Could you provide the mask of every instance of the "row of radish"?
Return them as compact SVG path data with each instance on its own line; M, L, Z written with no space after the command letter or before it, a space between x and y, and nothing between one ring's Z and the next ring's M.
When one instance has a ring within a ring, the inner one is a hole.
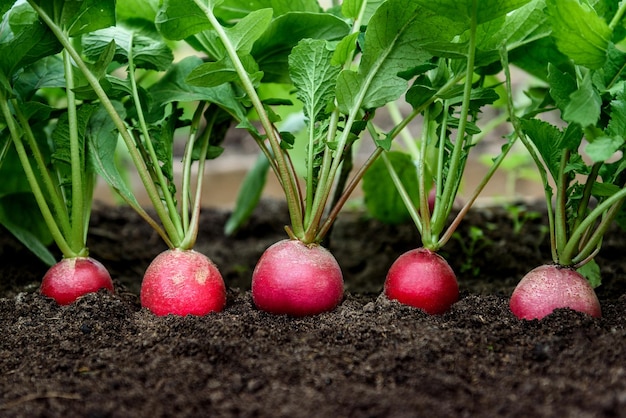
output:
M0 42L0 106L4 136L0 164L13 170L14 192L29 192L47 230L38 234L21 227L16 218L0 213L0 222L48 262L44 238L54 241L65 257L44 276L40 291L63 304L101 288L113 289L107 269L89 257L85 243L95 177L100 176L156 230L170 249L157 257L146 270L141 291L141 303L157 315L202 315L225 308L226 287L215 264L193 249L197 238L204 164L220 155L227 130L245 129L262 154L242 187L231 230L243 222L260 196L265 175L271 169L279 179L289 208L288 238L266 249L252 275L252 296L258 308L277 314L310 315L334 309L343 299L343 278L335 258L321 245L351 193L363 181L366 203L373 215L395 223L405 216L416 224L423 246L401 256L390 269L383 288L386 296L433 314L446 312L459 296L455 273L437 252L449 241L462 219L516 142L522 142L539 172L545 188L554 265L538 267L523 278L511 299L511 311L520 318L541 318L561 306L600 316L599 304L589 280L600 271L593 259L600 249L604 233L620 213L626 194L625 158L626 104L622 23L626 2L617 8L594 7L578 0L506 0L485 3L472 0L346 0L325 10L315 0L242 2L238 0L47 1L0 1L4 30ZM488 131L503 122L510 129L487 174L451 223L449 217L463 178L469 154ZM140 206L119 169L119 141L149 196L157 219ZM512 66L539 80L520 101L514 96ZM182 180L174 179L173 144L182 131L185 136ZM374 150L361 167L353 167L353 149L367 139L374 142ZM183 59L173 60L172 42L183 43L197 52ZM391 128L379 127L375 115L381 108L389 112L395 125ZM295 129L288 122L295 115L301 116ZM560 117L556 125L545 121Z

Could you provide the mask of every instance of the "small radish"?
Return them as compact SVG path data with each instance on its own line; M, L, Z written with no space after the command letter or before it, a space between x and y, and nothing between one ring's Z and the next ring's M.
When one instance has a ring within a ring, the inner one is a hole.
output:
M106 268L99 262L89 257L74 257L70 258L65 258L54 265L47 271L42 280L39 293L52 298L60 305L67 305L73 302L78 298L89 293L96 292L101 289L114 290L111 278Z
M255 305L261 310L276 314L286 314L294 316L300 316L313 315L332 310L340 303L343 297L343 276L339 265L331 253L324 248L315 244L307 245L298 240L285 239L274 244L267 249L258 262L252 277L252 295Z
M525 275L514 290L510 300L510 308L514 315L521 319L541 319L559 308L567 308L588 314L594 317L601 317L601 309L597 296L587 280L580 274L573 269L556 265L545 265L536 268Z
M221 311L225 307L226 301L226 289L222 276L213 262L203 254L192 250L184 250L171 249L163 252L154 259L145 272L140 293L141 304L158 316L164 316L170 314L183 316L188 315L205 315L211 312Z
M384 287L384 293L390 299L398 300L400 302L423 310L429 314L441 314L445 312L458 300L459 290L455 274L445 259L436 253L424 248L418 248L402 254L392 265L388 272Z

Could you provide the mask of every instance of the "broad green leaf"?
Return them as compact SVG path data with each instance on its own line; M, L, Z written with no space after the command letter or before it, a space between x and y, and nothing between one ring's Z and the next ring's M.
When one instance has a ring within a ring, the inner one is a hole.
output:
M289 58L290 76L297 90L297 95L304 105L303 109L311 124L315 122L320 114L325 110L329 102L333 100L334 96L336 79L342 67L330 65L333 53L328 47L326 41L320 40L304 39L293 50Z
M541 157L546 167L554 180L558 181L559 177L560 165L561 157L565 149L563 142L563 133L555 126L547 122L537 119L521 120L523 130L535 146Z
M14 85L14 89L20 95L23 100L29 100L40 88L64 88L66 84L65 81L64 68L62 60L59 55L55 55L44 58L25 68L18 76Z
M458 25L454 22L422 9L413 0L389 0L382 4L370 21L365 34L362 58L357 72L350 70L345 70L340 74L337 85L337 94L340 110L345 113L355 108L377 108L401 96L407 89L407 82L397 75L427 62L433 56L424 48L427 44L435 42L449 42L458 32Z
M592 288L596 288L602 284L601 272L599 266L595 260L591 260L591 261L585 264L581 267L577 269L577 272L586 278Z
M240 78L229 57L225 57L217 62L208 62L200 65L192 70L188 75L187 82L193 86L214 87L231 82L238 82ZM258 84L263 76L263 73L258 70L257 64L250 55L245 55L239 58L253 83Z
M154 22L159 8L160 0L124 0L122 1L117 1L116 6L116 12L119 20L129 20L142 19L152 23Z
M106 111L103 107L99 107L93 114L90 120L86 133L88 156L88 163L100 177L132 206L139 207L134 195L119 170L116 161L116 149L118 142L118 133L111 119ZM114 102L116 111L124 118L124 110L122 105L118 102Z
M56 165L61 166L65 165L69 167L71 162L70 143L70 130L68 116L67 112L61 115L51 135L54 146L54 151L52 155L53 161ZM78 130L79 150L85 150L84 139L86 129L92 114L97 109L97 105L92 105L85 104L77 108L77 119L76 121ZM80 157L81 161L80 165L85 168L85 155L81 153Z
M247 173L242 183L238 193L234 210L226 222L224 229L226 235L232 235L248 220L259 201L266 183L267 175L270 166L267 157L261 152L255 163Z
M550 28L543 10L545 7L545 0L534 0L513 11L497 18L484 23L477 27L477 50L482 52L477 56L477 65L484 65L490 62L499 60L499 50L502 46L506 46L507 50L511 51L533 41L547 37L550 33ZM490 55L485 53L491 51ZM545 66L545 61L541 63Z
M300 40L308 38L332 41L339 41L349 34L349 25L338 17L322 13L292 12L277 17L271 23L267 29L255 43L251 53L256 60L260 69L264 74L263 82L269 82L290 83L288 72L288 57L292 49Z
M626 138L626 90L622 90L610 104L610 119L606 131L609 136L621 136L622 138Z
M38 206L34 198L31 194L24 193L22 194L14 194L0 199L0 223L26 247L42 261L48 265L52 265L56 262L55 258L47 248L52 242L52 238Z
M202 64L202 60L198 57L190 56L172 65L167 72L149 91L154 101L163 106L172 102L188 102L204 100L218 105L229 112L237 120L242 121L246 119L246 110L237 99L237 95L230 84L225 84L218 86L209 88L205 87L192 86L185 81L193 69Z
M577 90L570 95L570 100L563 111L562 117L565 121L578 124L584 128L588 126L595 125L598 121L600 117L602 103L602 99L600 95L593 85L591 77L588 74L583 80Z
M416 0L420 5L440 15L456 21L460 21L468 25L474 15L476 17L476 22L480 24L495 19L508 13L528 3L531 0Z
M612 32L608 25L587 2L582 3L578 0L546 0L548 17L552 27L552 34L560 51L573 60L576 64L595 69L602 67L606 60L608 44L612 36Z
M123 64L127 64L129 54L131 51L131 38L132 40L132 50L134 65L138 68L151 69L162 71L167 69L173 60L173 55L169 47L157 33L149 32L145 30L140 30L130 27L119 25L118 26L97 31L88 34L83 37L83 52L90 60L97 60L106 49L110 47L111 41L115 42L115 52L114 59Z
M514 49L509 54L509 62L520 68L531 75L545 81L548 79L548 64L563 71L572 66L570 59L559 51L552 37L543 37Z
M602 137L596 138L585 147L585 152L593 162L604 162L613 156L623 145L625 141L623 137L612 137L604 136Z
M562 111L563 113L570 102L570 96L577 90L577 84L574 75L567 72L562 71L549 63L548 67L547 80L549 84L549 88L550 94L558 108Z
M2 26L3 30L0 33L0 71L9 78L18 70L43 58L57 53L63 48L50 30L40 22L36 13L27 3L19 3L3 16Z
M362 17L362 20L360 21L361 25L367 25L371 17L385 0L346 0L342 2L341 9L343 15L348 18L355 19L359 16L359 12L365 3L365 10Z
M240 20L235 26L225 29L226 34L234 47L239 54L244 55L250 53L255 42L266 31L272 20L273 9L260 9L252 12Z
M199 8L193 0L163 0L156 17L155 22L157 28L165 38L175 40L181 40L203 31L212 29L212 27L203 10Z
M364 193L364 201L368 211L373 217L385 223L398 224L410 220L410 215L389 173L383 160L379 158L370 167L362 179L362 189ZM395 151L390 151L387 155L403 185L416 207L418 206L419 194L419 186L416 166L408 154Z
M72 1L60 0L32 0L37 4L59 25L72 37L91 32L100 29L115 25L115 0L76 0Z
M279 16L291 12L310 12L317 13L322 11L320 6L316 0L225 0L223 3L215 8L214 12L216 16L225 21L230 21L236 19L241 19L254 11L266 8L271 8L274 12L274 16Z

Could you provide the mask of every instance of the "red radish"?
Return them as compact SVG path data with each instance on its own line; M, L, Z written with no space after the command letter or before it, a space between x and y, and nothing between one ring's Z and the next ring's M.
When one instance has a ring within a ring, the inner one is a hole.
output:
M343 278L341 270L336 260L329 251L318 245L307 245L298 240L285 239L274 244L265 251L254 270L252 278L252 295L255 305L261 310L276 314L286 314L294 316L300 316L313 315L332 310L340 303L343 297Z
M189 315L205 315L211 312L221 311L225 307L226 301L226 289L222 276L213 262L207 256L192 250L183 250L171 249L163 252L156 257L146 270L143 280L140 295L142 306L147 308L155 314L161 316L171 314L184 316Z
M514 315L521 319L541 319L558 308L567 308L589 314L594 317L601 317L601 308L597 297L593 289L585 278L573 269L557 265L545 265L536 268L525 275L514 290L510 300L510 308Z
M94 292L104 288L112 291L114 290L111 278L106 268L99 262L89 257L75 257L71 258L65 258L50 268L43 277L40 289L41 294L53 298L59 305L67 305L73 302L78 298L86 294Z
M455 274L445 259L436 253L424 248L418 248L402 254L393 264L388 272L384 287L384 293L390 299L398 300L400 302L423 310L429 314L441 314L445 312L458 300L459 290Z

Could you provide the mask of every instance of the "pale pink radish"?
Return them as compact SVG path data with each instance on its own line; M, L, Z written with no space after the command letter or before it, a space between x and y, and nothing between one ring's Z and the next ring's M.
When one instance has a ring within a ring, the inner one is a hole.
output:
M110 276L106 268L99 262L89 257L73 257L63 259L51 267L44 276L40 288L41 294L52 298L61 305L67 305L73 302L80 297L90 293L96 292L101 289L115 290Z
M525 275L514 290L510 300L510 308L514 315L521 319L541 319L548 315L558 308L567 308L597 317L601 317L601 308L597 296L587 280L580 274L573 269L556 265L544 265L534 269Z
M332 310L340 303L343 297L343 276L339 265L331 253L321 246L314 244L307 245L298 240L285 239L274 244L266 250L256 265L252 278L252 295L255 305L261 310L276 314L286 314L294 316L300 316L313 315Z
M203 254L192 250L184 250L171 249L163 252L156 257L146 270L143 280L140 295L142 306L147 308L155 314L161 316L171 314L184 316L189 315L205 315L211 312L221 311L225 307L226 301L226 289L222 276L213 262Z
M397 300L404 304L418 308L430 314L441 314L445 312L459 299L459 289L455 274L445 259L434 252L424 248L417 248L403 254L393 263L388 272L384 286L384 293L390 299Z

